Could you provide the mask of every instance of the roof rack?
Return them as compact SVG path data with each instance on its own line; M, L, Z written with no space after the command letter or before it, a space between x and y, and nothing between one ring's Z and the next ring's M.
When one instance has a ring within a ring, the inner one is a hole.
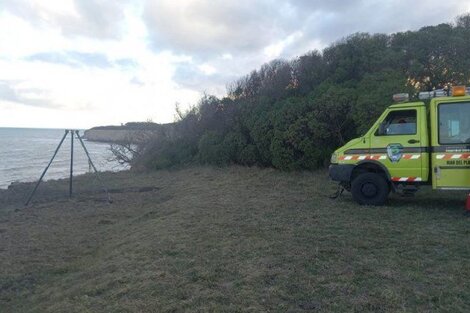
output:
M431 91L418 92L418 98L421 100L426 100L434 98L451 96L456 97L461 96L470 95L470 87L462 86L454 86L450 87L446 87L442 89L438 89ZM408 93L399 93L393 95L393 100L396 102L406 102L410 100L410 97Z
M453 96L457 96L470 95L470 87L460 86L455 86L449 89L450 88L439 89L432 91L420 92L417 97L421 100L425 100L440 97Z

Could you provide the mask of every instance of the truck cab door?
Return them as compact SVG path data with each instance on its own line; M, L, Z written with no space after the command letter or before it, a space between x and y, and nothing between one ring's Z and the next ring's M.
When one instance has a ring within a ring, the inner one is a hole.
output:
M432 106L433 110L431 115L432 123L432 158L433 180L433 188L442 189L470 189L470 100L468 99L457 100L450 102L442 102Z
M428 157L425 150L428 144L426 112L424 105L417 106L401 107L388 109L382 116L377 128L371 135L371 153L381 151L385 156L382 162L389 171L392 181L397 182L404 182L408 183L424 181L428 179L427 163L423 164L423 161L428 162ZM422 167L426 164L425 168Z

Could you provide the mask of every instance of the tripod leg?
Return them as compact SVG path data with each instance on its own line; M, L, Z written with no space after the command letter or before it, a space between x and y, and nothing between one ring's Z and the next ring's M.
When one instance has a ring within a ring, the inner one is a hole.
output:
M69 190L69 198L72 198L73 188L73 167L74 149L74 133L75 132L71 131L71 150L70 167L70 171Z
M89 163L92 167L98 179L98 180L102 186L102 187L105 192L107 197L108 203L111 203L112 201L109 194L108 190L103 183L100 177L99 173L94 164L84 143L82 139L79 134L78 130L75 131L77 137L79 140L87 156Z
M70 130L66 130L65 133L56 149L50 161L44 170L38 181L35 186L28 199L24 206L26 206L29 204L35 193L42 180L53 161L57 154L69 131Z

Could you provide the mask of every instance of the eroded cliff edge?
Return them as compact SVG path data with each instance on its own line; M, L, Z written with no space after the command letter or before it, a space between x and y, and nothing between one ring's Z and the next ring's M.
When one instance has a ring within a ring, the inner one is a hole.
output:
M176 123L160 124L147 122L139 123L138 121L119 126L104 126L94 127L84 132L83 138L90 141L114 143L132 142L143 135L163 136L171 138L175 136L176 130Z

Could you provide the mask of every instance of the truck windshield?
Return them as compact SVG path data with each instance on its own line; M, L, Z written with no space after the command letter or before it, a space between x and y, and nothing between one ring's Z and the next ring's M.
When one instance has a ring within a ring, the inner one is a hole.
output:
M439 105L439 144L455 144L470 143L470 103L466 102L465 103L459 102L461 103L448 103Z

